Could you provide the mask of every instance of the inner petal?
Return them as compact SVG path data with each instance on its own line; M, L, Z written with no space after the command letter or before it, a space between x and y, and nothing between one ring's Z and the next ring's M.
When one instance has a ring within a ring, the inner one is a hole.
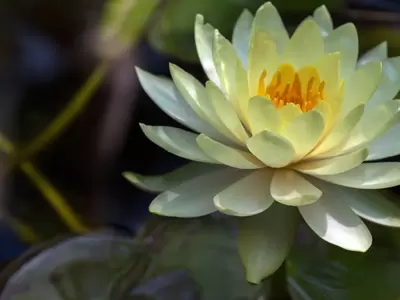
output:
M267 97L278 109L290 103L296 105L304 112L311 111L320 101L325 99L325 81L321 81L317 69L312 66L307 66L303 67L297 71L289 64L282 64L277 70L269 83L268 84L264 83L267 76L267 70L264 69L259 78L258 91L258 95Z

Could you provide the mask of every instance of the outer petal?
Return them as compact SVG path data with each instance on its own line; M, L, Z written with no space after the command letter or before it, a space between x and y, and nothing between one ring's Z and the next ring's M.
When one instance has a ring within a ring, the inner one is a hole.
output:
M237 216L249 216L261 213L267 209L273 204L274 200L271 196L269 188L273 170L268 168L263 168L263 169L255 171L240 180L218 194L214 198L214 203L218 210L226 214Z
M123 176L134 185L139 188L148 191L152 192L159 193L172 188L176 187L184 182L202 175L226 168L225 166L208 164L198 163L189 163L184 166L166 174L162 175L150 176L146 176L139 174L131 172L124 172Z
M265 167L265 165L261 162L254 156L250 153L230 147L216 141L215 141L204 135L199 135L197 138L197 142L200 147L208 156L217 161L221 163L234 168L245 169L255 169Z
M202 15L197 15L195 23L195 41L198 54L202 65L209 79L219 86L220 86L219 76L218 75L214 63L212 52L213 46L212 47L213 41L214 28L209 24L204 24L204 19Z
M382 163L365 163L344 173L333 175L316 176L317 178L340 185L350 187L361 189L381 189L396 186L400 184L400 163L394 162L386 162Z
M341 113L344 117L349 112L356 107L361 104L367 104L370 99L374 93L377 87L381 77L382 71L382 66L380 62L371 62L361 67L349 77L346 81L345 85L345 89L344 100L342 106Z
M323 37L327 37L333 30L333 23L329 12L325 5L322 5L315 10L313 14L313 17L320 29L321 33Z
M260 28L267 32L269 39L275 42L278 53L283 53L287 43L289 41L289 37L284 25L278 12L274 5L270 2L267 2L258 9L255 16L253 26L253 30Z
M343 173L352 169L358 166L363 163L366 158L368 154L368 150L366 148L344 155L325 159L305 161L295 165L293 168L303 173L311 175L333 175Z
M400 155L400 122L385 132L385 134L371 143L368 149L369 153L367 160L376 160L394 156Z
M165 216L186 218L202 216L209 214L216 211L216 209L213 203L213 197L222 190L246 174L241 171L230 168L225 168L195 178L187 181L182 184L164 192L155 198L150 205L150 212Z
M400 88L400 57L394 57L388 59L383 62L383 71L381 79L379 84L375 92L370 100L367 105L366 109L369 110L378 106L394 98L398 92Z
M323 184L326 188L329 185L329 190L333 193L335 201L340 201L346 204L358 215L363 218L375 223L387 226L396 227L400 227L400 207L388 199L398 197L393 197L390 192L384 191L380 191L362 190L332 185L326 183L319 182L319 184Z
M178 156L191 160L200 162L213 163L219 163L208 156L201 150L196 141L197 135L177 128L164 126L151 126L140 124L141 128L146 136L148 138L154 143L169 152Z
M154 102L158 106L168 115L180 123L190 128L195 131L205 133L210 136L219 140L224 140L224 137L207 122L200 118L193 110L184 99L176 88L172 81L168 79L155 76L138 68L136 68L139 80L144 90Z
M322 114L317 111L313 110L302 114L284 128L282 135L289 140L295 149L296 154L294 159L299 159L303 157L311 151L320 139L324 131L325 127L325 122Z
M359 67L366 64L370 62L379 62L387 59L387 42L385 41L380 44L366 52L366 53L362 55L357 64L358 68Z
M294 206L298 206L307 205L315 202L321 197L322 193L321 191L303 177L303 176L292 170L284 169L277 169L274 174L271 184L271 194L274 199L279 202L285 205Z
M250 127L252 134L254 135L264 130L268 130L272 132L278 132L282 125L282 119L280 114L278 110L271 101L270 101L264 97L257 96L250 99L249 104L248 114Z
M338 154L347 153L363 147L368 144L376 138L380 136L398 120L400 111L400 100L392 100L381 105L377 108L366 112L349 137L347 141L341 148L337 153Z
M368 229L359 217L345 204L334 197L335 195L327 188L323 188L323 196L315 203L308 205L299 207L299 210L304 219L311 229L323 239L328 242L336 245L348 250L365 252L371 245L372 241L372 237Z
M247 68L247 64L249 51L250 40L251 30L253 22L253 15L249 11L245 9L241 14L234 27L233 34L232 42L245 68Z
M240 219L239 228L239 253L242 261L246 269L246 277L248 281L256 284L260 283L262 279L272 274L281 266L289 252L294 236L298 219L296 209L291 207L286 206L275 203L269 209L262 213L254 216Z
M313 65L323 56L324 52L324 42L317 24L313 19L307 19L300 24L291 38L286 47L283 56L283 60L289 63L298 68L308 65Z
M285 138L281 136L275 134L265 129L248 140L247 145L248 149L259 159L268 166L275 168L283 167L289 164L294 158L296 153L293 147L289 141Z
M358 38L357 31L353 23L348 23L339 27L332 32L325 40L325 53L329 53L340 52L341 56L341 73L343 78L346 78L354 71L356 64L358 56Z

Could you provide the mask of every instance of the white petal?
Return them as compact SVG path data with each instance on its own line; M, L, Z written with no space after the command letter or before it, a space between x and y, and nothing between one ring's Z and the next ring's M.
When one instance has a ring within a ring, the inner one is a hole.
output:
M139 80L142 86L145 91L158 107L164 111L168 115L177 121L193 130L201 133L205 133L210 136L219 140L221 139L221 134L213 128L210 124L199 117L188 104L176 88L174 84L171 80L153 75L139 68L136 68Z
M296 153L295 159L299 159L303 157L307 154L313 149L320 139L324 131L325 127L325 122L322 114L317 111L313 110L302 114L295 119L284 128L282 135L290 141L294 148Z
M170 172L163 175L147 176L131 172L124 172L123 176L134 185L139 188L150 192L159 193L177 186L184 182L202 175L218 170L225 168L225 166L208 164L198 163L189 163L182 167Z
M177 128L164 126L151 126L140 124L142 130L146 136L148 138L154 143L169 152L176 155L187 159L196 161L200 162L213 163L219 163L208 156L201 150L196 141L198 135Z
M244 218L240 218L239 229L239 253L242 261L246 269L246 277L249 282L257 284L264 278L274 273L283 263L290 250L292 244L298 221L297 209L275 203L263 213L253 216Z
M312 204L304 206L300 206L299 210L304 219L311 229L323 239L328 242L348 250L364 252L371 246L372 241L372 237L368 229L359 217L344 203L335 198L333 193L328 188L324 188L322 197L316 202Z
M270 181L273 173L272 169L264 168L263 169L251 172L250 174L236 182L218 194L214 198L214 203L218 210L226 214L237 216L249 216L261 213L267 209L273 204L274 200L271 196L270 191Z
M367 160L376 160L394 156L400 155L400 122L385 132L385 134L371 143L368 148L369 156L368 154Z
M325 37L329 35L333 30L333 23L329 12L325 5L323 5L319 7L314 11L313 16L314 19L317 23L321 31L322 36Z
M360 150L343 155L335 157L325 159L313 160L305 161L295 165L293 168L303 173L311 175L333 175L343 173L352 169L360 165L366 158L368 154L368 149L360 149Z
M275 134L267 130L265 130L250 138L247 143L248 149L259 159L266 165L274 168L278 168L283 167L289 164L294 158L296 153L293 147L289 141L285 138L281 136Z
M341 71L342 77L346 79L354 70L355 68L358 56L358 38L357 31L353 23L347 23L337 28L325 38L325 53L329 53L340 52L341 58Z
M204 24L204 19L202 15L197 15L195 23L195 40L198 56L199 54L200 61L209 79L219 86L220 86L220 82L214 63L212 52L213 46L212 47L213 40L214 28L209 24Z
M387 59L387 42L385 41L380 44L366 52L366 53L362 55L357 64L358 68L359 67L373 61L379 62L384 60Z
M321 197L322 193L321 191L303 177L303 176L292 170L286 169L277 169L274 174L271 184L271 194L274 199L279 202L286 205L293 206L298 206L307 205L312 203L316 201Z
M393 57L381 62L383 63L382 70L382 76L379 84L375 92L366 107L366 110L370 110L388 101L393 99L397 94L400 88L400 57Z
M200 147L208 156L217 161L221 163L234 168L245 169L255 169L264 167L266 166L255 157L255 156L248 152L230 147L216 141L215 141L204 135L199 135L197 138L197 142Z
M275 42L278 53L283 53L287 43L289 41L289 37L284 25L278 12L274 5L270 2L267 2L258 9L255 16L253 25L253 29L262 28L268 35L270 37L268 38Z
M394 162L385 162L381 163L365 163L347 172L335 175L316 176L317 178L340 185L350 187L362 189L381 189L396 186L400 184L400 163Z
M313 65L323 56L324 52L324 42L318 26L314 20L309 19L302 22L296 30L287 45L284 52L283 57L283 61L287 62L298 68L309 65Z
M245 9L241 14L236 23L233 31L233 35L232 42L245 68L247 69L247 65L249 50L251 30L253 21L253 15L249 11Z
M214 196L246 174L242 171L230 168L224 168L195 178L187 181L182 184L164 192L155 198L150 205L149 210L153 213L165 216L186 218L203 216L212 213L216 211L213 201Z

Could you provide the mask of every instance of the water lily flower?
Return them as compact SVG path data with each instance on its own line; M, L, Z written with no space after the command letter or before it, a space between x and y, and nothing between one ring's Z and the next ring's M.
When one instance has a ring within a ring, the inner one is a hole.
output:
M195 40L200 61L209 79L204 85L176 65L170 64L172 80L158 77L137 68L138 76L142 86L153 101L167 114L194 132L170 127L141 125L144 134L157 145L174 154L192 161L187 165L166 175L147 177L128 172L124 174L130 181L141 188L160 193L150 205L150 212L165 216L188 218L203 216L217 211L239 217L239 252L246 268L248 280L256 283L276 270L283 262L290 248L300 215L316 234L326 241L348 250L365 252L372 242L371 234L361 218L387 226L400 227L400 208L376 190L400 185L400 162L372 162L400 154L399 125L400 100L393 100L400 88L400 57L387 58L387 46L384 42L358 58L358 38L355 25L348 23L334 29L331 17L325 6L320 7L300 24L290 37L274 5L269 2L259 8L254 16L248 11L243 12L236 24L231 43L198 14L195 23Z

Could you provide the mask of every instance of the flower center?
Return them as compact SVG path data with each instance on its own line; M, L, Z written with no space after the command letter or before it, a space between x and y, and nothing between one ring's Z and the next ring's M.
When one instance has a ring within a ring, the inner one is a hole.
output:
M297 105L303 112L307 112L316 106L320 100L324 100L325 96L325 81L320 82L319 74L315 67L309 66L304 67L295 72L292 66L288 64L282 64L276 71L268 85L266 87L265 80L267 77L267 71L265 68L259 77L258 90L257 95L268 97L273 104L278 108L279 108L290 103Z

